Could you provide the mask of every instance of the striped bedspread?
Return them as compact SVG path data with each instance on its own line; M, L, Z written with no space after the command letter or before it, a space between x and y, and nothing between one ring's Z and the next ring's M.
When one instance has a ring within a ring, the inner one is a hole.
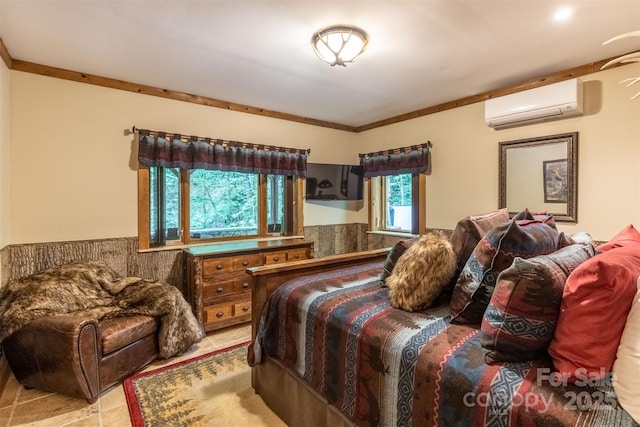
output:
M490 365L485 363L479 328L448 323L448 303L415 314L391 308L387 290L378 279L383 264L374 263L297 278L278 288L265 308L255 341L250 345L248 359L252 366L260 362L263 354L278 359L359 426L636 426L631 417L618 404L610 384L556 384L550 374L554 371L549 359L539 359L531 362Z

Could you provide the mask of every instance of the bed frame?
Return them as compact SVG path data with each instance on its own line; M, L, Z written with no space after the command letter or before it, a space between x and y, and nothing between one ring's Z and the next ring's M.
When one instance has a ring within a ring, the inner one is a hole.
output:
M355 425L341 414L339 410L329 404L326 400L300 380L295 374L287 370L276 360L266 357L263 362L252 368L252 386L271 410L290 426L338 427ZM301 276L335 269L385 260L390 248L352 253L275 265L249 268L248 272L252 277L252 341L255 337L264 307L269 296L280 286L289 280Z

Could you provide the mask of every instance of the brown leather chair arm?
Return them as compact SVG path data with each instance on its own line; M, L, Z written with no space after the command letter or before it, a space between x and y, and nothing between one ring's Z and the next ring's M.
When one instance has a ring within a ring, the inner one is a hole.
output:
M91 402L95 401L100 394L99 373L99 361L101 357L101 342L98 321L92 318L70 314L57 316L44 316L37 318L5 340L3 346L10 366L17 380L27 386L54 392L61 392L74 396L84 398Z

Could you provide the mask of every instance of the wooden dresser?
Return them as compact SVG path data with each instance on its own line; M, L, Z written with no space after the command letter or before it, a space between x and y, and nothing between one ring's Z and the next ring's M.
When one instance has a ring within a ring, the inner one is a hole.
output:
M193 247L185 250L185 297L191 305L196 316L207 332L217 329L251 321L251 276L246 272L246 268L313 258L313 242L302 239L278 239L261 241L241 241Z

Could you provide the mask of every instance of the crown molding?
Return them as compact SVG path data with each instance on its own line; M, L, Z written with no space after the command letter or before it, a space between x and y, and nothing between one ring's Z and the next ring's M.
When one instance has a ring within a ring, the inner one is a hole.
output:
M13 64L13 61L4 43L0 37L0 56L7 67L7 68L12 69Z
M523 91L594 73L600 71L601 67L613 58L609 58L586 64L540 77L528 80L494 90L429 107L412 112L400 115L365 125L356 127L354 132L361 132L432 114L480 102L514 93Z
M295 115L221 100L217 99L128 82L90 74L48 66L20 60L13 59L0 38L0 55L9 69L78 82L186 102L212 107L316 126L357 133L468 105L494 98L598 72L602 66L616 57L612 57L525 81L493 90L392 117L361 126L352 126ZM625 64L617 64L608 68L614 68Z
M354 127L270 110L221 100L213 98L196 95L134 83L109 78L90 74L43 65L20 60L13 60L13 70L26 72L40 75L116 89L191 103L240 112L312 125L354 132Z

